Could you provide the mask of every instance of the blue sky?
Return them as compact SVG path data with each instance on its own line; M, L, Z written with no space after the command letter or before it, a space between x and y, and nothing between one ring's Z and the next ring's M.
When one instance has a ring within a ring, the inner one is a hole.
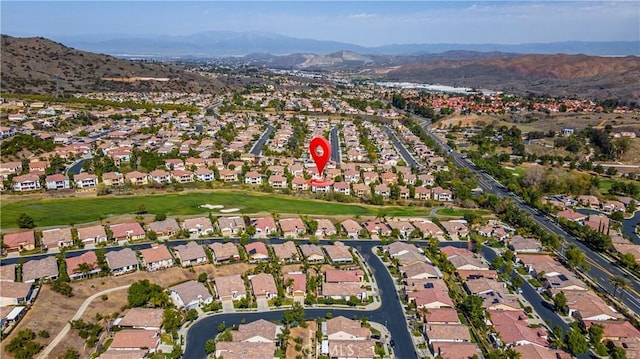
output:
M348 42L366 46L413 43L492 43L511 44L532 42L640 40L640 1L562 1L544 2L514 1L439 2L431 1L357 1L353 2L315 1L204 1L188 2L166 1L83 1L73 2L51 1L40 2L30 1L11 2L3 0L0 4L1 15L0 30L4 33L17 36L47 36L110 34L137 36L150 35L184 35L211 30L269 32L295 37Z

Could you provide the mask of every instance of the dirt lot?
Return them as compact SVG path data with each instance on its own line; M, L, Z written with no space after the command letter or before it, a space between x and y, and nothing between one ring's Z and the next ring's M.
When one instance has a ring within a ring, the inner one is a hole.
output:
M286 358L296 358L296 356L301 354L306 349L310 355L304 356L303 354L303 358L313 358L315 353L315 343L314 345L317 328L317 325L315 321L307 321L307 328L298 327L292 328L290 334L286 354ZM301 351L296 351L296 345L295 338L302 338Z
M436 123L434 126L438 128L449 128L457 125L461 127L480 127L497 120L498 127L503 125L510 126L515 125L523 131L528 131L532 130L545 131L553 130L557 132L564 127L574 127L579 131L589 126L603 128L607 125L612 125L612 131L634 130L640 131L640 119L637 115L627 114L587 113L553 113L549 115L539 112L535 112L530 114L497 116L499 115L479 115L473 114L464 116L460 115L451 116ZM532 122L527 122L526 118L537 119Z
M12 338L17 331L29 328L37 332L45 330L51 334L48 339L38 338L37 340L43 344L47 345L73 316L84 300L94 293L108 289L133 283L140 280L147 279L166 288L172 285L187 280L196 279L199 273L206 272L211 277L243 273L255 266L244 263L238 263L216 267L210 264L187 269L177 267L155 272L137 272L117 277L103 277L72 283L74 296L69 298L52 291L48 285L42 288L34 304L9 337L2 342L2 353L4 358L4 347ZM106 302L98 298L91 303L82 319L86 321L94 321L97 312L104 316L117 312L122 313L122 307L127 304L127 290L109 293ZM71 331L59 345L52 351L51 356L56 357L60 355L68 348L73 348L82 353L82 357L89 357L91 349L84 350L84 340L78 337L77 331Z

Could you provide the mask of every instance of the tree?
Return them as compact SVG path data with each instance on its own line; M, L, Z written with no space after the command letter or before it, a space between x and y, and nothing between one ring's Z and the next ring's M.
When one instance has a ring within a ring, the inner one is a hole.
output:
M130 307L141 307L153 301L155 305L160 306L165 305L168 298L165 298L166 294L159 285L152 283L145 279L131 284L128 290L128 302Z
M483 301L481 297L474 295L466 296L459 307L462 311L476 327L481 329L485 327Z
M586 258L586 254L577 247L575 246L570 246L566 251L565 255L569 264L573 267L577 267L581 265L585 260Z
M519 275L517 274L513 276L512 283L512 287L516 289L521 288L523 281L522 277Z
M207 273L203 272L204 273L200 273L198 277L198 281L202 283L203 283L207 281L208 277Z
M299 303L295 302L292 307L292 308L284 312L282 316L282 323L286 325L290 325L294 323L300 323L304 321L305 315L304 307Z
M633 253L625 253L627 254L622 254L620 257L620 262L625 266L629 268L633 267L635 265L636 261L636 259Z
M614 286L614 291L613 293L614 297L615 297L619 289L623 289L623 290L629 287L631 282L627 279L619 276L614 276L609 278L608 282Z
M62 356L61 356L58 358L65 359L80 359L80 354L75 349L69 348L64 352Z
M19 228L32 228L36 227L36 225L32 217L23 212L24 213L20 214L16 221L17 224Z
M211 353L215 352L216 348L216 343L214 339L208 339L205 343L205 350L207 354L211 354Z
M172 332L176 330L180 327L181 323L181 316L179 311L175 309L171 308L164 309L163 318L163 325L164 329L168 332Z
M627 359L626 352L626 350L624 348L616 346L612 346L610 349L610 355L611 359Z
M563 330L561 326L555 326L552 331L553 336L553 340L550 342L551 346L560 349L562 349L564 345L563 341L564 333L563 335Z
M567 349L571 354L576 355L587 353L589 350L589 346L587 341L584 335L580 331L575 329L571 329L567 334L565 340Z
M567 299L563 292L559 292L553 297L554 305L555 310L560 313L563 314L565 313L567 304Z
M604 330L604 326L597 324L592 324L588 330L589 338L589 342L594 348L597 354L602 355L606 355L607 351L605 346L601 343L603 338Z
M195 310L197 309L190 309L186 312L185 317L185 319L188 321L193 321L197 319L198 317L198 312Z

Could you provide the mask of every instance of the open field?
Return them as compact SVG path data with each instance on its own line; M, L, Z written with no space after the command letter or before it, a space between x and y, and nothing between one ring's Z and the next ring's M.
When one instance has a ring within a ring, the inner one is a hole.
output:
M453 115L443 119L434 124L433 127L440 128L449 128L454 126L467 127L481 127L494 122L497 128L504 125L510 127L515 125L524 132L531 131L547 131L551 130L558 132L564 127L573 127L580 131L589 126L596 128L603 128L607 125L611 126L613 132L635 129L640 129L640 116L632 114L596 113L552 113L548 115L540 112L532 112L528 114L482 115L473 114L467 115Z
M76 224L97 221L114 216L136 213L142 204L148 213L165 213L170 216L208 214L210 210L198 207L205 204L223 205L227 208L240 208L239 214L264 213L283 213L321 215L375 216L379 214L390 216L413 216L426 215L430 212L424 207L372 206L357 204L347 204L308 199L301 199L278 195L247 192L190 192L186 193L140 196L115 197L69 198L18 201L0 204L1 219L0 228L16 227L16 218L23 212L33 217L37 226L48 226Z
M489 211L481 210L466 209L450 208L443 208L436 211L437 215L446 216L463 216L468 213L474 213L481 216L489 215L490 213Z

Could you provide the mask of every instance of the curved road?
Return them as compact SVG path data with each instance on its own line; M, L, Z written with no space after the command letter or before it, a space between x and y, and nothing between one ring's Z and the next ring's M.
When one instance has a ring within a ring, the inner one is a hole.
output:
M82 304L71 320L75 320L80 319L86 310L93 300L102 295L116 291L128 289L130 285L121 286L109 289L96 293L87 298ZM51 352L57 345L66 335L70 330L70 325L68 322L63 329L57 335L45 348L43 352L39 353L38 358L47 358Z
M377 309L371 311L330 308L317 309L313 308L306 308L305 313L308 318L324 317L328 311L335 316L342 315L351 318L355 316L361 317L365 316L371 321L380 323L386 326L396 344L394 351L397 358L408 359L417 357L407 325L400 300L398 299L394 281L382 262L373 252L377 243L365 243L343 242L358 250L369 266L376 280L382 305ZM214 337L217 333L217 328L220 323L225 323L226 327L240 323L242 319L250 321L262 318L271 321L277 321L281 319L282 311L254 312L214 315L204 318L192 326L187 332L184 359L199 359L207 357L204 347L207 340Z

